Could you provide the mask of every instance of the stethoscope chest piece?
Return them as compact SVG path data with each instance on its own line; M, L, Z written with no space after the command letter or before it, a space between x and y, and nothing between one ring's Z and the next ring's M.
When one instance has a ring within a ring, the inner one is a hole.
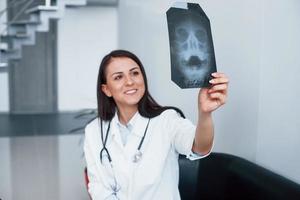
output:
M133 158L133 162L136 163L140 161L142 157L142 152L139 150L138 149Z

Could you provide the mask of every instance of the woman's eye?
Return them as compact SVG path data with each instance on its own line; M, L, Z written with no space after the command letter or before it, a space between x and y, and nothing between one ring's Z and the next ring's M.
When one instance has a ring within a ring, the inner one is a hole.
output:
M119 76L115 76L114 79L115 80L120 80L122 77L122 75L117 75Z
M139 71L133 71L133 75L135 76L139 75Z

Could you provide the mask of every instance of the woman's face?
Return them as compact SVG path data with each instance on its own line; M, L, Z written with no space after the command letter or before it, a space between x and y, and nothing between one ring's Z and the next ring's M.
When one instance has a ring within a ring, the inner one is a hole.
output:
M119 57L117 58L113 58L106 68L106 84L102 84L102 91L108 96L113 98L117 104L118 108L123 107L133 107L137 108L138 103L144 94L145 90L144 78L141 71L139 66L136 62L129 58L125 57Z

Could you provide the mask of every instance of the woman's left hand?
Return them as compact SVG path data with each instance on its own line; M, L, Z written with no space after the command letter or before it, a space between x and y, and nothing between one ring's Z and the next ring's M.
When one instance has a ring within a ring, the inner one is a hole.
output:
M229 79L224 73L216 72L211 74L214 78L209 81L210 82L212 86L209 88L202 88L200 89L198 98L199 110L202 113L210 113L226 103L227 96L228 90Z

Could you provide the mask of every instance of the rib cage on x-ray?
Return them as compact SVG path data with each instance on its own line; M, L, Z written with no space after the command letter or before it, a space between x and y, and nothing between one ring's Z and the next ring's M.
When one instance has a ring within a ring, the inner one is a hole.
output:
M208 82L211 73L216 71L215 59L213 46L210 27L209 20L201 8L198 4L188 4L188 9L174 8L169 9L167 13L170 43L171 63L171 72L172 80L182 88L206 87L210 84Z

